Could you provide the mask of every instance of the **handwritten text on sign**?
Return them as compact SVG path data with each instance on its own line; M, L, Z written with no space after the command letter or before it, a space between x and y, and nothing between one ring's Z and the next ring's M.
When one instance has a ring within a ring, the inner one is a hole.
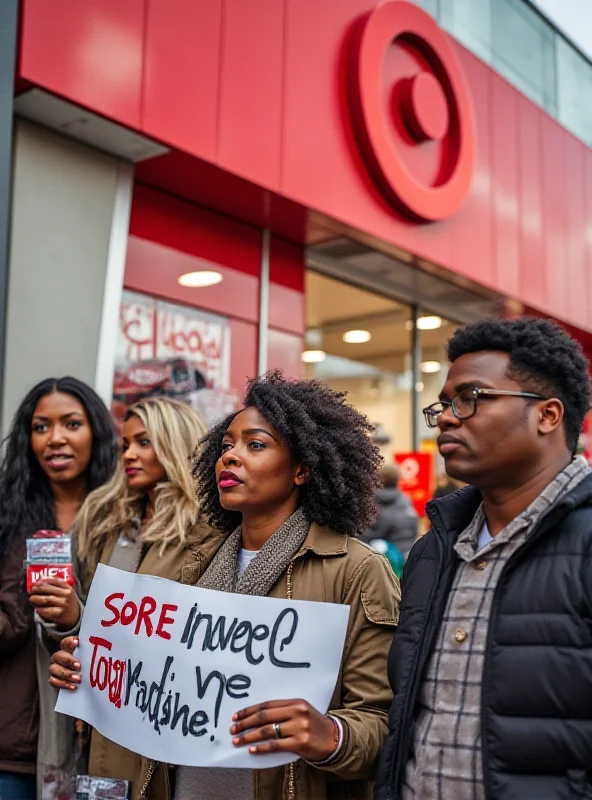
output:
M324 714L335 688L349 616L348 606L237 595L185 586L158 578L136 575L99 565L88 597L77 653L82 665L82 684L76 692L60 692L56 710L87 721L106 737L149 758L169 763L195 766L268 767L289 762L295 758L285 753L256 756L232 744L229 730L233 713L250 705L269 700L303 698Z

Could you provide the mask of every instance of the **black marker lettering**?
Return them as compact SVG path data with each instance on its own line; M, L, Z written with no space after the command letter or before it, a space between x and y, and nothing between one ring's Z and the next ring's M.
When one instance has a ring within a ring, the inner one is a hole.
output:
M280 628L286 616L292 614L292 623L291 628L287 635L280 640L279 650L282 652L285 646L289 645L292 641L295 635L298 624L298 615L295 609L289 608L281 612L276 621L273 627L270 643L269 655L271 663L275 666L283 668L310 668L310 662L290 662L279 659L276 655L276 640L278 636Z

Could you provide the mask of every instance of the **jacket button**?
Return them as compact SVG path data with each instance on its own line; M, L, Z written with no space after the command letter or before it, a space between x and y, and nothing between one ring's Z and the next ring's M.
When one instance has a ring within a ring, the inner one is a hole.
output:
M479 561L474 564L475 569L479 570L481 571L486 569L487 565L487 561L483 560Z
M456 642L460 643L464 642L467 638L467 632L464 630L459 628L458 630L457 628L454 634L454 638Z

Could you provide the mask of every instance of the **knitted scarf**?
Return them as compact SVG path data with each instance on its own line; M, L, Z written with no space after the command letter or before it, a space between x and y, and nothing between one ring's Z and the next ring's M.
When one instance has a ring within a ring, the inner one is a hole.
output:
M301 548L309 531L310 524L306 519L301 509L298 509L269 539L241 575L237 577L237 568L238 554L241 543L242 530L240 526L230 534L197 584L201 588L258 596L266 596L286 571L292 558Z

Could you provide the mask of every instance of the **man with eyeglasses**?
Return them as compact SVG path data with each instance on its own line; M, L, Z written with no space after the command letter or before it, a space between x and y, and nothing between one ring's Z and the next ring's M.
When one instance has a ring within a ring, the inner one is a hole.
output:
M375 790L375 800L562 800L592 797L592 475L584 458L574 456L584 418L590 406L589 365L579 345L552 321L526 318L514 321L492 320L475 323L457 331L447 345L451 366L438 402L424 409L427 425L439 428L438 445L449 475L470 485L428 506L431 529L412 549L403 577L400 619L389 658L389 674L395 698L390 713L390 734L382 755Z

